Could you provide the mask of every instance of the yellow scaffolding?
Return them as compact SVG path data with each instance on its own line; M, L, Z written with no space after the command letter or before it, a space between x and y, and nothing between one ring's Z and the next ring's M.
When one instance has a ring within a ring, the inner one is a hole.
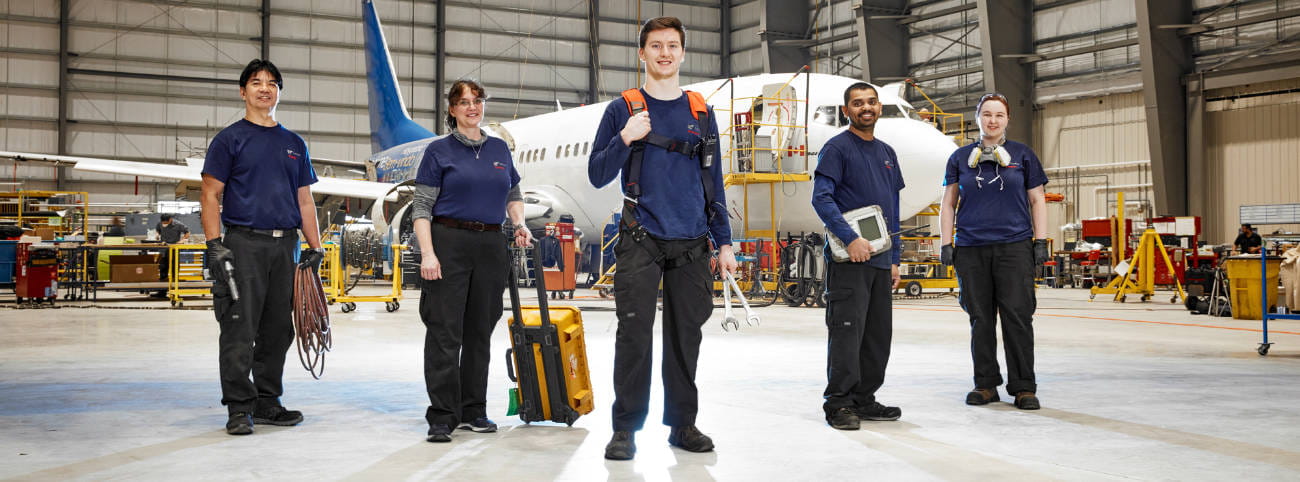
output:
M43 227L53 228L56 235L68 234L75 231L86 233L88 229L88 193L69 191L43 191L25 190L14 192L0 193L0 219L14 220L18 226ZM51 212L65 211L67 215L49 216ZM52 222L54 218L58 218L58 222ZM39 215L42 211L46 215Z
M917 112L924 120L932 124L943 133L952 137L960 144L964 143L964 131L965 127L964 118L964 114L946 112L925 93L913 79L907 79L906 83L917 91L930 105L933 110L923 110Z

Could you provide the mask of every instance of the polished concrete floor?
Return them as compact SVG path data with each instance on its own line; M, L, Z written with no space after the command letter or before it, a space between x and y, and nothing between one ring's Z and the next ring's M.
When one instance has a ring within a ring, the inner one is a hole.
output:
M825 369L825 330L820 309L775 306L760 309L762 325L721 333L719 309L707 326L698 376L701 395L699 426L716 440L716 452L696 455L668 447L657 402L632 462L603 461L603 446L610 435L611 367L615 324L611 301L581 298L598 409L572 426L522 423L505 415L508 381L502 361L507 344L504 327L496 330L488 409L502 429L494 434L456 434L452 444L425 443L425 399L421 369L423 330L416 311L417 293L409 293L403 308L388 314L380 303L362 303L355 313L332 312L335 341L323 379L314 381L289 353L284 403L307 414L304 424L290 428L259 426L251 437L226 436L216 365L217 326L210 311L158 309L167 303L101 300L98 308L0 309L0 478L47 480L197 480L260 479L293 480L596 480L1036 480L1053 479L1300 480L1300 323L1274 323L1269 337L1277 343L1266 358L1256 354L1260 322L1194 316L1168 303L1089 302L1082 290L1041 290L1036 325L1040 411L1020 411L1005 402L974 408L962 403L971 386L967 322L952 298L896 301L892 361L879 398L904 410L899 422L865 422L861 431L843 432L826 427L820 408Z

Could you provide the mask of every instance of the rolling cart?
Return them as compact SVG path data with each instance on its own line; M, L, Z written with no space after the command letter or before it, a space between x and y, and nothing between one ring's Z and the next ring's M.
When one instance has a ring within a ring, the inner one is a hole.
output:
M1269 286L1268 279L1267 247L1269 241L1293 241L1300 242L1300 236L1273 235L1275 236L1262 236L1263 248L1261 248L1260 263L1261 288L1260 294L1262 329L1262 340L1257 349L1259 355L1266 356L1272 344L1268 338L1268 324L1269 320L1283 319L1300 320L1300 313L1269 313L1269 292L1277 293L1277 285Z

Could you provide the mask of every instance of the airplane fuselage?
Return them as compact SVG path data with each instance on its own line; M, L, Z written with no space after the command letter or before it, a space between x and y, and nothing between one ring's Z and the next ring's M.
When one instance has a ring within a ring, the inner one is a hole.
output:
M595 104L484 126L490 135L504 138L509 144L527 201L552 208L546 217L530 220L534 225L558 219L561 214L571 214L582 232L598 233L622 204L618 181L597 189L587 181L587 164L597 126L609 102ZM793 77L789 74L765 74L734 79L729 86L723 79L683 87L703 93L714 109L723 147L724 173L761 171L751 163L740 170L741 158L758 151L736 149L743 131L732 127L735 118L755 115L755 103L786 110L782 116L784 128L772 128L771 167L782 172L813 172L821 145L847 128L839 112L843 91L857 79L820 74ZM940 194L943 166L956 144L930 124L917 119L908 104L896 93L877 87L882 103L889 107L878 121L874 133L896 150L907 187L900 197L900 215L907 219L937 200ZM768 187L760 185L732 186L727 189L728 210L738 237L743 237L742 229L788 232L820 231L824 228L811 207L812 181L789 181ZM396 184L414 178L424 149L433 138L405 143L371 156L370 180ZM764 88L787 84L794 102L782 102L763 95ZM776 226L772 226L771 206L776 206ZM805 116L808 103L814 109ZM775 203L769 197L769 192L775 192Z

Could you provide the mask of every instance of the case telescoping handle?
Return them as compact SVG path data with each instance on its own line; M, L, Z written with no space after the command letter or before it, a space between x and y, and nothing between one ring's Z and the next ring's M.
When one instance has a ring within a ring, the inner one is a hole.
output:
M515 321L522 327L523 321L522 311L520 305L520 296L518 287L519 273L516 271L518 267L518 262L512 257L510 262L508 288L510 296L512 314Z
M533 266L538 298L538 305L540 310L541 326L544 328L550 325L548 300L545 285L545 280L540 249L540 243L536 238L531 242Z

